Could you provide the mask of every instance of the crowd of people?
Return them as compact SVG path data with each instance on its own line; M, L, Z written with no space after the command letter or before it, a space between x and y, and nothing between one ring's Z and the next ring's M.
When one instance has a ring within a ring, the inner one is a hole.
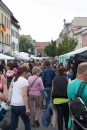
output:
M57 124L58 122L58 130L63 130L63 117L65 121L65 129L68 130L69 111L68 102L71 98L70 95L74 98L74 92L76 95L76 93L81 82L83 81L87 81L87 63L81 63L78 68L77 73L77 77L75 80L71 81L73 78L73 63L71 62L65 67L56 60L56 61L52 59L52 60L29 61L21 62L15 60L11 61L6 64L2 61L0 61L0 99L3 100L7 100L10 104L11 105L12 121L10 128L10 130L14 130L18 127L19 115L23 121L25 126L25 130L31 130L31 127L40 127L40 121L39 123L40 115L40 110L43 109L47 108L47 106L52 102L55 106L57 111L58 119ZM84 92L87 92L87 86L84 91L83 98L85 103L87 104L87 94ZM8 91L9 93L10 89L12 89L12 92L11 101L8 100L9 96ZM29 117L30 114L30 119Z

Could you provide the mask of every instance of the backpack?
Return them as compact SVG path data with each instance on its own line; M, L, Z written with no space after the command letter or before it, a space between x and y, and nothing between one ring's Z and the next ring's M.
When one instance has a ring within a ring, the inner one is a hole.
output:
M78 90L77 94L73 100L72 98L70 102L69 103L69 107L70 113L72 117L73 122L75 129L80 130L87 130L87 108L82 99L81 99L83 91L87 83L87 82L82 82Z

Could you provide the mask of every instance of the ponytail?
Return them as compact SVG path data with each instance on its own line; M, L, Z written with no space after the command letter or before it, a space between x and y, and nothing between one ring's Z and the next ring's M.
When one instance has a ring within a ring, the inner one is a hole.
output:
M16 82L18 79L20 75L21 69L21 67L19 67L17 72L15 76L14 82Z
M24 72L27 72L25 73L29 72L29 68L28 68L25 66L21 67L19 67L17 72L15 76L14 82L16 82L21 75L23 75Z

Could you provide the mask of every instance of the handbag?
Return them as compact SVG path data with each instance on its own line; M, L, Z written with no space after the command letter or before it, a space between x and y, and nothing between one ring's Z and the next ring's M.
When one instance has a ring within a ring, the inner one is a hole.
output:
M13 85L14 77L11 82L10 87L8 93L8 101L7 102L11 103L11 100L13 92Z
M3 130L9 130L11 123L12 120L11 115L11 109L9 108L6 113L3 119L2 120L1 122L0 120L0 128Z

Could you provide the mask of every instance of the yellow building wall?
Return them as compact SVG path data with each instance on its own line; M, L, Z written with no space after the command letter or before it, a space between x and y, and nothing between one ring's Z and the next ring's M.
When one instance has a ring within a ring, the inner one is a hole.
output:
M0 42L7 44L7 45L11 45L11 19L10 16L5 11L0 8L0 24L2 24L2 14L3 14L3 24L6 26L6 35L4 35L0 29ZM6 18L6 21L5 18ZM9 21L7 22L7 21ZM7 24L8 23L8 24ZM7 37L8 37L8 38Z

